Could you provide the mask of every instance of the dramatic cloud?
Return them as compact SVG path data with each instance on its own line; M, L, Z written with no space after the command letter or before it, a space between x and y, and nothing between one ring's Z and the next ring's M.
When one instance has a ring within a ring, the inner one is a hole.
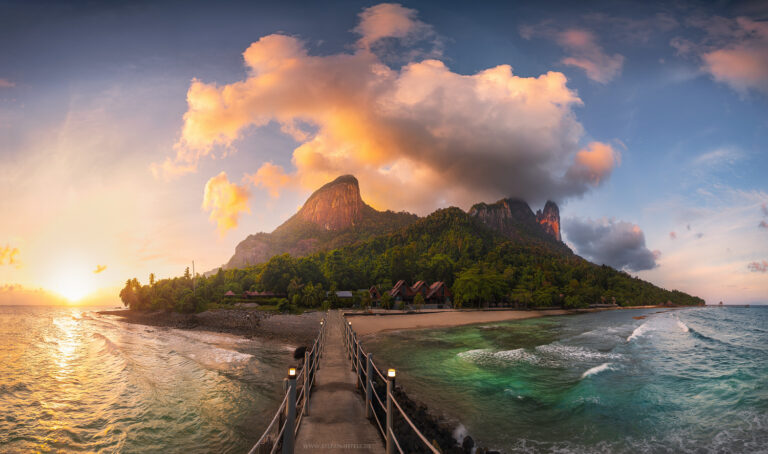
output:
M619 162L619 153L606 143L594 142L582 145L584 130L572 111L583 102L566 84L567 78L557 71L534 77L515 76L510 65L500 65L468 76L453 72L440 60L428 59L392 69L366 47L385 37L402 40L425 28L415 20L415 12L396 5L380 5L364 11L360 26L355 30L363 36L354 54L310 56L300 39L278 34L266 36L254 43L242 54L250 74L245 80L222 86L193 80L187 95L188 108L174 158L155 168L170 174L195 170L200 159L229 152L246 131L275 121L300 144L292 153L293 171L268 163L248 178L252 184L266 188L274 198L285 185L312 189L342 174L354 174L360 179L364 196L376 206L424 212L449 204L467 206L479 200L492 200L505 196L518 196L534 203L580 195L604 181Z
M525 39L529 39L535 36L542 36L553 40L571 55L561 60L563 64L577 67L585 71L588 77L597 82L604 84L608 83L620 74L623 66L624 58L621 54L608 55L598 43L595 35L590 31L582 29L573 28L561 31L547 24L541 24L537 26L527 26L521 27L520 32Z
M574 245L578 253L596 263L609 265L617 269L623 269L631 271L637 271L653 269L657 266L656 260L660 257L660 251L651 251L646 247L644 234L640 227L631 223L609 219L594 220L589 219L567 218L564 223L563 231L567 233L567 240Z
M249 213L248 200L250 196L249 191L245 188L229 181L225 172L221 172L220 174L208 180L205 186L202 208L210 212L210 220L216 223L220 234L223 235L230 229L237 227L240 215L243 212Z
M744 16L733 19L716 16L708 18L692 18L686 24L703 32L703 36L700 40L694 41L678 37L672 40L671 44L680 55L696 57L701 61L702 69L712 75L715 80L725 83L738 92L744 94L750 90L756 90L768 95L768 22L755 21Z
M755 261L748 264L748 269L753 272L767 273L768 269L768 261L763 260L762 262Z
M0 265L12 265L19 266L20 264L17 257L19 253L19 249L16 247L12 247L7 245L4 247L0 247Z
M677 239L677 235L676 232L673 231L669 233L670 239Z
M8 79L0 78L0 88L11 88L15 87L16 84Z
M93 272L94 274L98 274L106 270L108 266L104 265L99 265L97 264L96 268Z

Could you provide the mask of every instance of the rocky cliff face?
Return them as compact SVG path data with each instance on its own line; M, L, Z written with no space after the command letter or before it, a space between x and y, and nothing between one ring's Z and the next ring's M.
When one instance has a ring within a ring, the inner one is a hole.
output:
M357 179L351 175L343 175L318 189L309 197L300 210L271 233L259 233L249 236L237 245L235 253L223 268L239 268L265 262L275 255L288 253L296 257L308 255L317 251L331 249L349 244L374 235L389 233L416 221L419 217L408 213L380 212L369 206L362 200Z
M543 210L538 210L536 214L536 221L542 226L546 232L554 237L558 241L562 241L560 231L560 221L559 208L553 201L547 201Z
M561 240L559 227L560 223L558 206L552 201L546 203L543 213L540 209L536 216L526 202L520 199L506 198L492 204L480 203L475 205L470 209L469 214L478 218L494 230L510 238L515 239L531 235L542 237L545 233L547 238L554 239L560 242Z
M314 224L326 230L342 230L357 225L363 216L366 209L372 209L364 203L361 197L357 179L351 175L344 175L325 185L313 193L294 217L303 221Z

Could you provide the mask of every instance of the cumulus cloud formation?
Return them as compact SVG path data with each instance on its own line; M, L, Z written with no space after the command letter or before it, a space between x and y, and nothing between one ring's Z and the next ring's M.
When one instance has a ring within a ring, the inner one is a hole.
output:
M748 265L748 269L753 272L767 273L768 269L768 261L763 260L762 262L757 261L749 263Z
M687 25L703 32L704 36L699 40L694 41L679 37L674 38L670 43L680 55L691 56L700 60L702 70L709 73L715 80L726 84L736 91L743 94L752 89L768 95L768 22L756 21L746 17L728 18L715 16L707 18L697 17L688 20Z
M221 173L207 181L204 191L204 197L202 206L204 210L210 211L209 219L217 224L218 232L223 235L229 230L237 227L241 213L250 213L250 209L248 205L250 194L247 188L236 184L229 181L225 172Z
M567 238L575 247L578 253L596 263L609 265L617 269L632 271L648 270L657 267L656 261L662 254L658 251L651 251L646 247L644 233L640 227L632 223L610 219L601 219L597 220L573 218L567 218L564 223L563 231L567 233Z
M430 31L417 21L415 11L398 5L379 5L362 11L360 25L355 29L361 37L355 52L321 56L310 55L299 38L278 34L268 35L251 44L242 56L249 70L247 79L222 86L193 79L187 94L188 107L174 157L155 168L169 174L195 171L199 159L228 152L247 130L275 121L300 144L293 152L291 170L267 162L247 181L277 197L284 186L312 189L342 174L355 174L361 182L364 197L375 206L425 212L448 203L463 206L507 196L523 197L533 204L580 195L604 181L619 162L619 152L607 143L595 142L583 145L584 130L572 110L583 103L561 72L549 72L536 77L517 77L509 65L500 65L469 75L454 73L439 59L414 60L394 70L370 49L385 37L403 42Z
M108 266L104 265L99 265L97 264L95 269L93 272L94 274L98 274L106 270Z
M608 83L620 74L623 66L624 56L618 54L608 55L598 43L595 34L588 30L576 28L572 28L562 31L548 24L544 23L537 26L523 26L520 30L521 35L525 40L539 35L553 40L570 54L561 60L562 64L577 67L583 70L590 79L603 84Z
M16 84L8 79L0 78L0 88L11 88L15 87Z
M6 246L0 248L0 265L12 265L19 266L20 264L17 257L19 253L19 249L6 244Z

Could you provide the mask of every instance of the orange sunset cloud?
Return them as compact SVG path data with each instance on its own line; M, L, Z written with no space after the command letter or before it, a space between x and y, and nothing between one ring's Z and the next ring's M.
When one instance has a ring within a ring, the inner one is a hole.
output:
M201 158L229 153L248 128L275 121L300 144L292 153L293 172L269 162L245 179L253 185L266 188L273 198L285 187L313 188L341 174L354 173L363 183L364 196L375 205L423 212L446 203L461 205L512 195L536 202L582 194L607 179L620 156L606 143L592 142L579 152L583 131L572 110L583 103L561 72L548 72L537 77L517 77L510 65L500 65L467 76L452 71L439 59L410 62L397 71L384 64L372 45L385 38L410 40L433 32L415 19L415 11L395 5L380 5L362 12L360 25L354 30L361 35L356 52L312 57L298 38L279 34L267 35L249 46L242 55L249 72L247 79L222 86L193 79L187 94L188 107L174 157L155 167L170 174L195 170ZM204 203L223 230L237 224L235 213L242 212L243 201L220 209L221 197ZM244 200L248 193L240 186L234 200Z

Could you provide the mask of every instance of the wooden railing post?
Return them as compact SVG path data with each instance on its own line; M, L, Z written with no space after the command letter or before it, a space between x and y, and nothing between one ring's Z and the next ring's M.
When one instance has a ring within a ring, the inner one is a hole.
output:
M311 371L312 373L312 358L313 354L308 353L310 352L305 351L304 370L304 395L303 416L309 416L310 389L311 385L310 376Z
M392 396L394 373L394 369L389 369L387 374L386 395L386 454L393 454L394 451L392 425L393 420L392 405Z
M360 389L360 384L362 377L362 370L361 372L362 366L361 362L362 360L362 351L360 343L356 341L356 358L357 356L356 363L356 389Z
M372 394L372 356L373 354L369 352L367 357L366 372L365 404L366 412L366 418L371 418L372 412L371 406Z
M293 375L289 375L287 382L288 384L288 397L286 409L286 418L283 436L282 449L282 454L292 454L294 453L296 409L296 381L295 368Z

